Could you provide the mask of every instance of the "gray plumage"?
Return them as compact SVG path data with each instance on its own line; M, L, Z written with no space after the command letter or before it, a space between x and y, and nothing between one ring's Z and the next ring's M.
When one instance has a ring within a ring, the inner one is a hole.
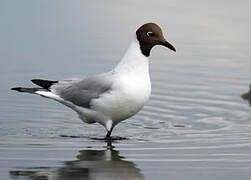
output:
M91 100L97 98L102 94L110 90L112 85L111 77L111 73L106 73L104 74L97 75L95 76L87 77L81 80L64 80L54 84L50 87L50 90L61 97L63 99L69 101L74 104L85 108L90 108L91 104Z

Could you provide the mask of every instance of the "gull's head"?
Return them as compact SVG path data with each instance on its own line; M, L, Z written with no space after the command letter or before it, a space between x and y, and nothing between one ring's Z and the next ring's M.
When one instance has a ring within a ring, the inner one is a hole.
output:
M161 29L157 24L153 23L147 23L143 25L136 31L136 36L138 41L139 41L140 48L143 54L148 57L150 54L151 49L156 45L161 45L166 47L174 51L176 51L175 47L168 42L164 37Z

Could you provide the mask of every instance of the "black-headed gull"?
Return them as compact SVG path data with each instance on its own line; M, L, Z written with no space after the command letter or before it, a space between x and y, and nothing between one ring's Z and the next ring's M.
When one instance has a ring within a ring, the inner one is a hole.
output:
M113 129L118 123L131 117L140 111L149 98L151 91L151 84L149 74L149 57L152 48L156 45L162 45L176 52L174 46L167 42L163 36L161 28L156 24L152 23L148 23L141 26L136 32L130 45L123 58L113 70L105 73L86 77L82 79L67 80L53 81L37 79L30 80L42 88L31 88L17 87L11 89L21 92L25 92L40 95L47 98L53 99L69 107L78 113L80 119L87 123L99 123L105 127L107 131L106 138L110 138Z

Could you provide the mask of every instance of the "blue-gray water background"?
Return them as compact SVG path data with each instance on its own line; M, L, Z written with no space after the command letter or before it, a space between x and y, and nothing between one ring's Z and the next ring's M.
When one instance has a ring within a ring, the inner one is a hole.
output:
M251 109L246 101L241 100L240 95L248 91L248 86L251 82L251 22L250 0L235 1L193 0L144 1L140 0L114 1L54 0L22 0L0 0L0 174L0 179L84 179L148 179L169 180L251 179ZM142 111L130 119L119 124L112 135L128 138L113 143L114 150L107 149L104 142L92 138L102 138L106 131L99 125L89 125L82 123L73 111L55 102L38 96L10 91L11 86L32 86L30 79L39 78L56 80L72 77L80 77L107 71L117 64L125 51L136 29L145 22L155 22L161 26L165 36L178 50L174 53L162 47L155 47L150 58L151 65L152 97ZM81 138L70 138L76 136Z

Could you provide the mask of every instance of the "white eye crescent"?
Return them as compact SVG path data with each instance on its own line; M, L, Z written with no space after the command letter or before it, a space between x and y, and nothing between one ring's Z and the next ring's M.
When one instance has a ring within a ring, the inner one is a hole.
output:
M151 37L155 34L153 32L149 31L148 33L147 31L147 36L150 37Z

